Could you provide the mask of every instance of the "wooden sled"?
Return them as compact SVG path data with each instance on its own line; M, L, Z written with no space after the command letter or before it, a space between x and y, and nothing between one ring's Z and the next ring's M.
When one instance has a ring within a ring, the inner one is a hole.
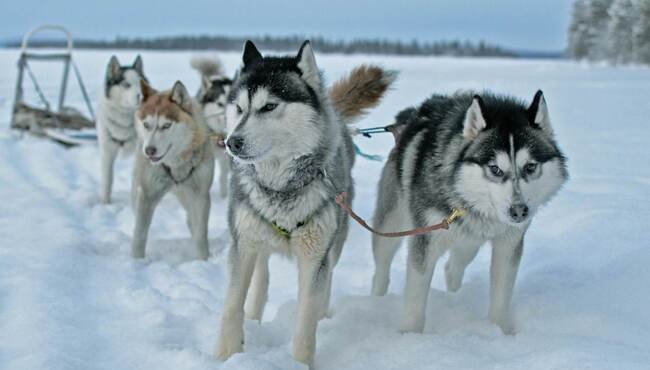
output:
M32 30L23 39L18 65L18 75L11 124L11 128L31 133L38 136L50 138L56 142L69 146L81 145L96 142L95 118L91 103L84 84L78 69L72 58L73 43L71 34L64 28L60 26L45 25ZM36 78L29 65L29 61L54 61L63 63L63 73L62 80L59 90L57 109L53 110L50 103L46 98ZM66 37L67 48L62 52L34 52L29 49L29 42L34 35L44 30L55 30L64 33ZM74 73L86 105L90 118L82 114L79 110L65 106L65 102L70 68ZM41 101L43 108L27 104L24 100L23 82L26 74L29 78Z

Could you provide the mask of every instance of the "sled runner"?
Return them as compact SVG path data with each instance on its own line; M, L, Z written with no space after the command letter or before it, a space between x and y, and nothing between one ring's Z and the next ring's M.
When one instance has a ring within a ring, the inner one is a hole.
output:
M71 146L96 142L95 118L93 109L80 73L72 57L73 43L71 33L61 26L49 25L43 25L32 30L24 36L21 46L21 51L18 63L18 74L16 86L13 112L11 122L12 128L32 133L38 136L47 137L64 145ZM63 73L61 83L59 87L58 101L55 109L48 101L30 66L31 61L50 62L63 62ZM65 51L45 52L35 52L29 49L29 44L34 35L45 30L54 30L65 34L66 40L66 47ZM69 73L71 68L73 71L90 117L85 116L77 109L65 106ZM39 98L42 108L27 104L24 100L24 93L23 82L26 74L29 79Z

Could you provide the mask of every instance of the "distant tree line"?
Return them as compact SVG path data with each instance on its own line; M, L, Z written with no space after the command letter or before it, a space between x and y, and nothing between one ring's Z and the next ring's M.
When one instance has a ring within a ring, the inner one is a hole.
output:
M335 40L329 40L322 37L312 37L311 40L318 52L327 53L361 54L416 55L426 56L437 55L462 56L516 57L515 53L482 41L475 43L467 41L453 41L421 42L414 40L409 42L372 39L357 39L349 41ZM228 36L205 36L178 36L147 38L132 38L118 37L113 40L95 40L83 39L75 41L75 47L80 48L109 49L147 49L170 50L219 50L224 51L241 50L244 42L250 38ZM284 51L295 51L304 40L304 36L289 36L285 37L269 36L251 37L258 47L269 50ZM62 42L50 40L33 41L34 47L54 47L63 46ZM18 42L10 42L6 46L15 47L20 46Z
M650 64L650 0L576 0L574 4L568 38L568 53L570 57L580 60L600 61L605 60L615 64L622 64L635 63Z

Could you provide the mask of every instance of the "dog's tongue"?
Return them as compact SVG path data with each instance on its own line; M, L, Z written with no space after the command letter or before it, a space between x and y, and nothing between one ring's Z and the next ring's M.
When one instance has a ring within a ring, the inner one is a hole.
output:
M216 133L211 135L211 138L217 146L221 148L225 148L225 135L221 134L216 134Z

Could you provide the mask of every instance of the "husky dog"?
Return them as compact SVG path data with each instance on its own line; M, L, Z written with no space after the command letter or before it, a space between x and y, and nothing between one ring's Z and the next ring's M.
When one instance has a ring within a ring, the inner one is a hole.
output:
M136 218L132 247L132 257L137 258L144 258L147 236L154 210L160 200L169 190L173 192L187 212L187 223L200 258L206 260L209 254L207 232L210 203L209 190L213 181L214 161L212 145L208 142L207 131L201 108L189 94L181 82L177 81L170 91L157 92L141 79L142 101L136 115L136 127L138 135L138 146L134 171L132 195Z
M528 107L516 99L485 93L478 95L463 92L452 96L435 95L416 108L410 108L397 115L398 123L403 129L397 144L383 170L379 185L374 225L382 231L430 225L438 222L454 210L466 211L463 216L447 230L410 237L407 272L401 331L422 332L425 322L425 311L432 276L437 259L448 249L450 254L445 269L447 290L455 292L460 288L465 268L474 259L480 246L487 241L491 241L492 249L489 319L500 327L504 333L513 333L509 316L509 309L516 275L523 250L524 236L537 210L555 195L568 178L564 157L555 141L544 96L539 90ZM372 289L373 295L385 295L389 282L390 265L401 239L373 236L373 250L376 267Z
M228 176L230 169L230 160L225 151L225 134L226 130L225 115L226 100L232 84L232 80L224 75L223 69L218 59L194 57L191 62L191 66L201 74L201 86L196 96L201 107L215 147L215 157L219 165L219 190L221 198L225 198L227 194Z
M101 202L110 204L113 180L113 168L115 159L119 151L123 149L125 153L131 153L135 147L136 139L136 133L134 125L134 116L140 100L140 80L145 79L142 58L138 55L131 66L121 66L116 56L112 56L108 64L104 86L100 100L97 119L98 138L101 158Z
M327 313L331 288L332 269L337 262L348 231L348 217L335 203L335 195L346 190L351 196L353 189L351 171L354 161L353 143L346 124L361 116L365 109L376 105L394 79L394 73L375 67L360 66L350 76L333 87L327 95L310 43L306 40L295 57L264 57L249 40L244 47L242 69L231 90L226 110L228 131L226 143L228 153L234 158L229 200L229 224L232 240L229 258L230 280L222 318L217 357L224 360L243 349L243 316L260 321L267 298L269 253L277 252L296 257L299 271L297 321L293 338L293 357L302 363L313 364L317 321ZM251 279L253 286L245 311L244 304Z

